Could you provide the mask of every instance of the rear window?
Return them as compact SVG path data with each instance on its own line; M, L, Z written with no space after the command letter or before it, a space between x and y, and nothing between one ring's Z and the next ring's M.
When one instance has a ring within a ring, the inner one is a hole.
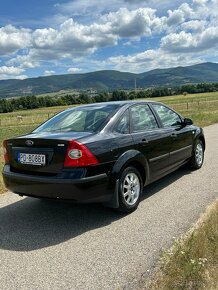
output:
M53 132L57 131L66 132L93 132L97 131L104 122L112 116L114 112L118 109L118 105L112 105L98 104L100 105L77 107L60 113L49 120L33 131L34 133L43 132Z

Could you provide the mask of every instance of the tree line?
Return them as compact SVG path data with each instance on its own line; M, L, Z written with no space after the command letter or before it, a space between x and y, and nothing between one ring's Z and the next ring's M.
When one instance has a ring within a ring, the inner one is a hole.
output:
M182 87L168 88L163 87L157 88L152 88L143 90L135 91L128 91L116 90L111 93L106 92L102 92L92 97L88 96L86 93L82 93L78 96L68 94L64 96L57 97L43 96L27 96L16 98L4 99L0 99L0 113L4 113L22 110L29 109L33 109L45 107L60 106L77 104L81 104L110 101L129 100L145 98L153 98L157 97L175 95L184 94L184 95L188 94L197 93L214 92L218 91L218 83L203 83L195 85L189 84L181 86Z

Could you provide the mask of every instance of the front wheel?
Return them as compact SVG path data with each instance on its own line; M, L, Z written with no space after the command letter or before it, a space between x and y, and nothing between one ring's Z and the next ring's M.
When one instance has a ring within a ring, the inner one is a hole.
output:
M129 213L130 213L137 209L139 203L143 188L143 185L141 176L139 172L136 168L132 167L128 167L123 170L120 177L118 193L119 195L119 206L118 210L122 212Z
M204 147L202 141L198 139L195 144L193 155L190 161L190 164L191 168L196 169L200 169L202 167L204 159Z

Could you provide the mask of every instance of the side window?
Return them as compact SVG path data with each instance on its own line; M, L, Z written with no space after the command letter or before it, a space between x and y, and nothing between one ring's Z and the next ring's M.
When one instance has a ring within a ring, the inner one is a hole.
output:
M124 114L118 121L114 128L114 131L121 134L128 134L129 132L129 116L128 111L124 113Z
M156 104L151 105L154 107L158 114L162 122L164 127L166 127L177 126L180 122L181 124L181 120L178 114L175 113L175 112L168 108L162 105Z
M133 132L137 132L151 129L158 128L158 125L154 116L148 105L139 105L131 108L132 122L133 128Z
M108 113L104 111L96 111L94 118L94 122L97 122L99 120L103 120L104 119L105 121L106 117L107 119Z
M89 130L95 130L105 121L109 114L108 112L101 110L97 110L99 111L93 111L95 112L89 111L91 112L86 113L86 117L84 126L85 130L91 131Z

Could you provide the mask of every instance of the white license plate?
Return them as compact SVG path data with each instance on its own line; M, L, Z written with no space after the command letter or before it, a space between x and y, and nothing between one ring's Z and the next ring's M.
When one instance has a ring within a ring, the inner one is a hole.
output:
M46 164L46 156L41 154L34 154L22 153L18 153L18 162L22 164L38 165L42 165L41 166Z

